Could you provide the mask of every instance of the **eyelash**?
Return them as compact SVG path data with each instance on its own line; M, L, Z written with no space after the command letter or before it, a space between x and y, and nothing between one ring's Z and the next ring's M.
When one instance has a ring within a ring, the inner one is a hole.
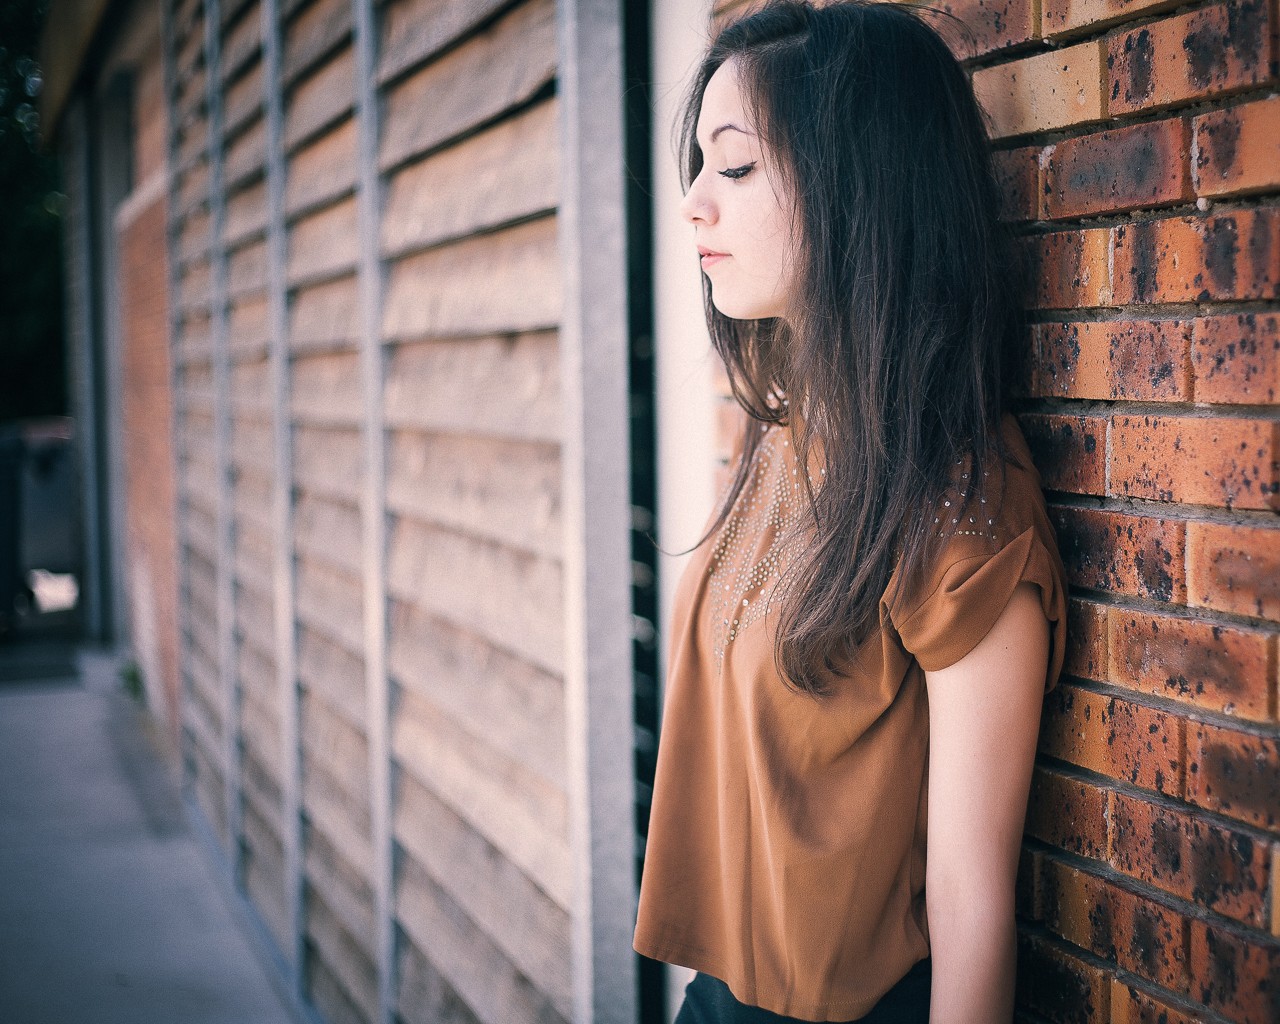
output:
M755 161L737 168L728 169L718 173L732 180L736 180L742 178L755 166Z

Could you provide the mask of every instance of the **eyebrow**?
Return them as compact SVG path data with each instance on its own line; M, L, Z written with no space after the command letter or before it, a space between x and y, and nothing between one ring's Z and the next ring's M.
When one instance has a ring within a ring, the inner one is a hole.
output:
M724 131L730 129L734 130L746 135L753 135L753 133L747 131L731 123L726 123L713 130L710 135L709 140L709 144L714 144L718 136Z

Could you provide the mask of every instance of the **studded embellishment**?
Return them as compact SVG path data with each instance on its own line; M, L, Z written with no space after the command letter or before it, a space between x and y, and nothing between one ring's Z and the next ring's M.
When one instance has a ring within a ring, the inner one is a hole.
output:
M751 473L714 543L708 569L708 608L711 619L713 650L718 669L722 667L725 649L739 633L764 615L772 592L790 559L803 549L804 539L799 529L806 501L796 469L790 467L781 450L790 441L765 437L755 451ZM768 534L768 545L761 549L761 539Z
M977 516L977 508L973 507L972 500L974 496L973 485L978 480L970 480L970 471L959 473L959 481L970 481L962 485L953 479L953 484L946 490L942 504L945 509L955 507L957 515L949 521L952 526L961 525L961 514L967 521L962 529L940 529L936 532L939 537L972 535L998 539L998 528L993 517ZM979 505L985 504L989 501L985 494L978 494ZM966 460L962 459L956 462L956 466L963 465ZM985 477L989 477L989 471L984 470L981 475ZM939 518L935 516L933 520L935 524L939 522ZM974 515L967 514L970 510L975 511ZM985 517L985 524L981 521Z

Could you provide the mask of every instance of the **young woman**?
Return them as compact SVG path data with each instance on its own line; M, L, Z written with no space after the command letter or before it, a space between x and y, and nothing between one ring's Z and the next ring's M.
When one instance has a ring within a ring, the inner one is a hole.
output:
M1006 406L1008 356L1025 344L1020 277L1001 224L985 124L964 72L924 15L900 4L774 2L722 31L698 68L682 122L683 204L701 258L707 323L748 426L735 451L736 473L677 587L661 738L634 946L643 955L696 969L676 1022L836 1021L995 1024L1012 1020L1015 954L1014 892L1043 696L1059 679L1065 644L1065 576L1037 474L1018 423Z

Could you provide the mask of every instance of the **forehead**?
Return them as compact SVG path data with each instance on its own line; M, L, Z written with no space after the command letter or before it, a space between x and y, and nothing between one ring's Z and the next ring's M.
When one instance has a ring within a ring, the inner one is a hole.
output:
M744 111L738 84L736 70L731 60L726 60L713 74L707 84L701 102L698 132L705 144L711 132L725 123L732 123L743 129L750 130L744 119ZM722 138L738 133L725 132Z

